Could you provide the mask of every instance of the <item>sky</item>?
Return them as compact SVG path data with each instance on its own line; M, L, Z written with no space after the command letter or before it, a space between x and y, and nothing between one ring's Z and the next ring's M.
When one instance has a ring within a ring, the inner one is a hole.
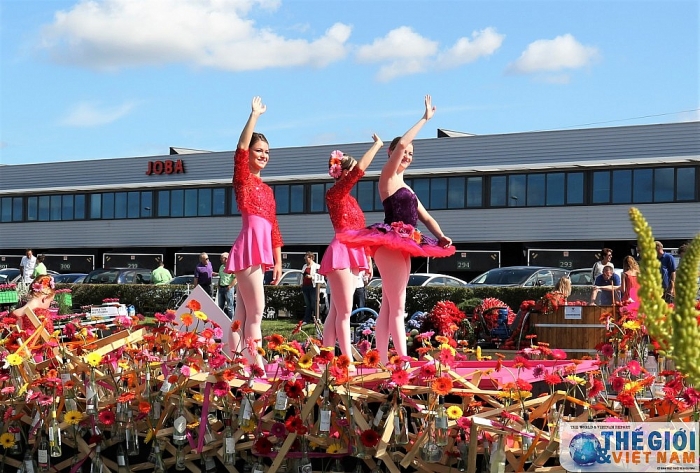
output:
M367 142L375 132L386 142L408 130L424 113L424 94L430 94L437 111L417 138L434 138L438 128L482 135L700 120L699 28L700 4L697 0L515 0L65 0L1 0L0 13L0 165L167 155L170 146L215 151L233 150L250 111L252 97L260 95L267 107L256 128L268 137L274 159L274 148Z

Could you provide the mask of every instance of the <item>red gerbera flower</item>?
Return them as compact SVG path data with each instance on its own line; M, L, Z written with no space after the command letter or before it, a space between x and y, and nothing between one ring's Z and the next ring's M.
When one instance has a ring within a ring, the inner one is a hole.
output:
M112 411L108 410L99 411L98 418L103 425L107 426L111 426L115 421L115 415Z
M391 374L391 378L393 382L400 386L407 384L409 381L409 377L408 372L402 369L397 369Z
M289 418L285 421L285 426L289 432L293 433L297 433L299 435L303 435L307 433L307 429L302 420L298 415L296 415Z
M380 438L378 433L372 429L368 429L363 431L360 435L360 439L363 445L368 448L372 448L376 446L379 442Z
M290 381L285 383L284 390L288 397L292 399L298 399L303 396L304 384L299 379L294 381Z
M270 453L273 445L267 437L259 437L255 442L253 446L253 450L262 455L266 455Z

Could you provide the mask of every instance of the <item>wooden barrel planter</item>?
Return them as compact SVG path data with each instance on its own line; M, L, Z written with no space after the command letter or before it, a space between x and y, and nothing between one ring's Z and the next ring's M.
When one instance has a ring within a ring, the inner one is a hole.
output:
M544 342L549 343L550 348L559 348L571 353L571 357L595 353L595 347L606 339L606 324L600 320L602 314L612 313L614 307L602 306L566 306L558 308L554 314L548 315L537 314L532 321L538 342Z

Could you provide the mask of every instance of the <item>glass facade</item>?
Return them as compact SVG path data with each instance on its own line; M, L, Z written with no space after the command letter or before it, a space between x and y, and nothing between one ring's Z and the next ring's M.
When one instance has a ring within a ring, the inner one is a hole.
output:
M692 166L672 167L662 166L655 168L518 173L441 177L425 177L406 179L407 185L411 186L427 210L517 207L527 207L692 202L700 200L698 167ZM44 195L23 197L11 196L0 198L0 222L14 222L156 218L203 217L239 215L232 187L185 188L153 191L131 191ZM327 213L325 195L332 183L272 184L279 214ZM365 179L359 182L351 192L364 212L383 211L376 180Z

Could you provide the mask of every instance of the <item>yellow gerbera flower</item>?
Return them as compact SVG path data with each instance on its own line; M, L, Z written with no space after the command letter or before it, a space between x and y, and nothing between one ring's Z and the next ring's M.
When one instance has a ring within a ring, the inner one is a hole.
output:
M194 316L200 320L205 321L208 319L207 315L204 313L200 311L194 311Z
M64 421L70 425L76 425L81 421L83 417L82 413L76 410L72 410L65 413L64 417Z
M264 349L262 347L258 346L259 347L256 347L257 354L263 357L267 354L266 353Z
M85 356L85 360L90 366L95 367L99 366L102 360L102 355L96 352L92 352Z
M0 445L6 449L12 448L15 444L15 439L14 434L8 432L1 435L0 436Z
M638 330L641 326L641 322L638 320L630 320L632 321L627 321L623 323L623 328L630 330Z
M23 363L23 357L15 353L10 353L12 354L7 355L6 360L7 363L12 366L17 366Z
M118 362L118 366L124 370L128 370L130 367L130 365L128 361L124 359L120 359Z
M289 353L298 356L300 355L299 351L295 348L287 344L283 344L278 347L278 351L281 353Z
M334 442L327 447L326 452L328 454L338 454L340 451L340 446Z
M575 375L569 375L564 378L573 384L582 385L586 384L586 380L585 379Z
M204 399L204 398L203 394L199 393L195 393L192 395L192 399L197 402L200 403L202 403Z
M463 413L462 409L458 406L454 405L447 408L447 415L449 419L454 420L459 418L462 417Z
M307 369L311 368L313 362L313 358L312 356L308 354L304 354L303 356L299 358L298 363L299 367L303 369Z

